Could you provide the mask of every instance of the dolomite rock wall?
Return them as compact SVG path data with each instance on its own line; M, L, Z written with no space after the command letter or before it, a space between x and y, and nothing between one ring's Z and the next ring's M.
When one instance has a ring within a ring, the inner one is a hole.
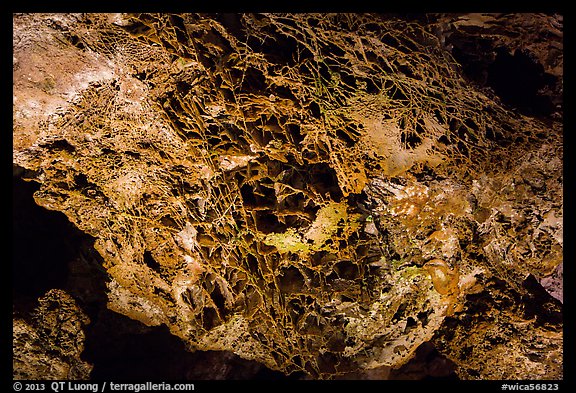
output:
M461 378L507 378L556 379L562 377L561 303L526 282L549 283L562 264L562 152L561 107L555 106L545 122L505 105L493 91L469 79L451 55L450 37L466 41L467 28L478 16L440 18L427 22L383 15L337 14L222 14L216 15L14 14L14 164L27 180L41 184L34 198L42 207L63 212L78 228L93 237L108 275L108 308L150 326L165 325L192 349L229 351L285 373L302 371L314 378L331 378L384 367L401 368L422 344L431 341L457 365ZM553 80L552 92L561 88L558 56L540 58L546 46L529 47ZM544 22L561 24L557 16L535 15ZM535 311L528 308L532 297L545 306ZM518 44L493 39L493 47ZM453 28L462 36L443 34ZM558 299L558 288L548 289Z
M90 321L83 311L79 308L72 297L62 290L51 290L39 299L38 304L32 315L31 321L15 312L13 316L13 379L52 380L79 380L88 379L92 368L90 364L80 358L84 348L85 335L83 330Z

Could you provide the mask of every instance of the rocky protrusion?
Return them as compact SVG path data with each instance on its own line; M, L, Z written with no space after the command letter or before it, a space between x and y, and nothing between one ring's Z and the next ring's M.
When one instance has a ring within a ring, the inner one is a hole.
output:
M84 348L85 335L84 329L89 322L89 319L70 295L61 290L54 289L48 292L38 300L38 305L29 317L14 315L13 324L13 379L49 380L82 380L89 379L92 366L80 358Z

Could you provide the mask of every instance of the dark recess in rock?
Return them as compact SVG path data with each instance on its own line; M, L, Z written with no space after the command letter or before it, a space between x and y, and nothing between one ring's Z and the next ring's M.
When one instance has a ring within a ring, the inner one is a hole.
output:
M483 56L479 56L488 44L485 40L478 40L473 48L467 46L454 48L452 52L455 58L461 65L466 76L481 86L491 87L504 103L527 115L536 116L549 116L557 109L551 97L542 93L545 89L552 90L556 80L552 75L545 73L541 64L526 52L517 50L511 55L506 48L501 47L494 51L490 51Z
M502 99L506 103L529 115L550 115L555 109L553 104L548 97L540 95L539 92L546 87L550 88L554 84L554 79L550 74L545 74L542 65L538 63L527 53L517 50L511 55L505 48L500 48L493 63L488 68L488 78L487 83Z
M77 251L73 245L73 237L82 234L68 220L65 215L59 212L53 212L36 205L33 199L33 194L39 187L36 183L24 181L17 177L13 177L12 184L13 207L12 212L13 231L12 254L12 278L14 299L25 298L37 299L49 289L66 287L67 263L73 259Z
M87 336L86 347L83 356L86 361L94 365L91 378L95 380L147 380L151 378L166 380L237 380L296 379L302 375L296 373L288 377L279 372L270 370L256 362L242 359L233 353L222 351L203 351L189 352L182 341L170 334L166 327L149 327L102 307L97 319L91 326Z
M459 14L461 15L440 16L440 20L450 21L440 34L444 35L445 45L460 65L466 77L481 87L490 87L503 103L525 115L542 118L562 111L563 90L562 71L562 17L555 14L541 14L526 16L519 14Z
M431 342L425 342L416 351L414 358L400 368L391 372L390 379L405 380L459 380L455 370L455 366L453 362L440 354Z

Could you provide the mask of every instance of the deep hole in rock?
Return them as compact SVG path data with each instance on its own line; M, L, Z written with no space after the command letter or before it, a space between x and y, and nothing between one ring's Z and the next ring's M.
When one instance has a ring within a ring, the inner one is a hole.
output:
M258 41L249 36L248 41L248 45L253 48L258 50L265 55L266 59L271 62L275 62L279 64L285 64L290 66L294 65L297 58L302 59L310 56L309 51L301 45L292 37L286 35L276 34L273 39L267 39L263 42Z
M301 129L299 125L291 123L286 125L287 131L291 137L294 144L298 145L299 144L303 141L304 137L301 132Z
M358 266L350 261L342 261L337 263L334 267L334 269L337 273L339 277L345 279L349 280L353 280L357 278L360 274Z
M292 266L283 271L282 275L278 277L278 283L280 290L284 293L292 293L299 292L303 288L304 284L304 278L301 272L296 267Z
M309 169L310 181L310 185L316 189L320 194L324 195L328 194L332 200L339 203L343 196L342 192L340 189L335 171L328 164L322 163L320 164L311 165Z
M243 88L245 88L247 92L262 91L266 89L266 80L264 74L259 70L254 68L250 68L245 71L244 78Z
M202 311L202 321L203 325L206 330L210 330L217 326L221 323L221 321L216 310L213 308L209 307L205 307Z
M220 21L225 28L232 34L235 36L242 42L246 41L246 36L245 32L243 28L242 19L242 15L238 13L223 13L215 15L215 18Z
M453 362L439 353L432 343L428 342L423 342L416 350L415 356L403 366L398 369L390 371L390 379L401 380L407 380L411 379L418 380L459 380L456 371L456 367Z
M488 77L487 84L494 88L495 92L501 97L503 101L511 105L528 114L535 115L549 115L554 110L554 106L549 99L540 95L539 90L552 83L553 79L545 74L542 65L533 60L528 54L517 49L513 55L502 49L497 52L496 60L488 67Z
M415 133L407 133L403 132L401 135L401 142L411 149L415 149L417 147L422 144L422 139Z
M545 73L543 67L527 53L518 49L511 53L504 47L493 49L489 39L477 39L473 41L455 32L449 39L450 44L454 46L452 53L454 57L462 66L465 75L479 85L491 87L504 103L514 107L525 114L537 116L548 116L554 112L555 106L551 98L541 93L542 89L548 87L553 88L556 79L551 75Z
M255 215L256 223L257 230L261 232L266 234L276 232L282 232L286 230L286 225L279 222L277 215L271 212L267 211L256 211Z
M94 364L91 378L95 380L123 379L146 380L154 379L177 380L218 380L229 379L233 380L250 379L287 379L282 373L268 369L256 362L242 359L230 352L208 351L189 352L182 341L170 333L166 326L156 327L148 327L129 318L103 308L100 313L87 338L84 359Z
M150 251L145 251L143 257L144 263L151 269L157 272L161 271L160 270L160 264L155 260Z
M225 305L225 299L224 295L223 295L219 285L215 285L213 290L210 295L211 298L216 306L221 317L224 317L226 312Z
M523 283L524 288L528 290L528 294L524 295L525 302L524 311L526 320L535 317L539 325L543 325L547 323L554 324L560 323L563 319L563 315L562 310L563 306L561 302L553 297L547 292L533 275L529 275Z
M77 256L77 251L74 247L74 242L84 235L72 225L62 213L50 211L37 205L32 196L40 187L37 183L29 182L13 177L12 191L13 203L12 219L13 223L12 262L12 280L14 301L24 297L37 298L50 289L55 288L65 289L68 272L68 263Z

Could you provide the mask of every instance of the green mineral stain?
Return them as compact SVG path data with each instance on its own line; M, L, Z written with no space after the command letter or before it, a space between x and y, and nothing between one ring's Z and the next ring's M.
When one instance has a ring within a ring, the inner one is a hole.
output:
M266 236L263 241L265 244L276 247L278 251L283 253L288 252L306 252L309 250L310 246L303 241L301 235L292 228L283 233L271 233Z
M360 225L360 214L348 214L346 203L340 203L330 202L319 210L316 218L308 230L303 234L297 232L292 228L282 233L275 233L267 234L263 241L265 244L276 247L279 252L285 252L308 253L312 251L329 250L335 245L326 242L339 236L336 235L341 228L343 237L357 230Z
M426 270L423 269L419 267L414 266L410 266L405 268L400 271L400 277L405 280L409 280L419 275L425 275L427 274Z

